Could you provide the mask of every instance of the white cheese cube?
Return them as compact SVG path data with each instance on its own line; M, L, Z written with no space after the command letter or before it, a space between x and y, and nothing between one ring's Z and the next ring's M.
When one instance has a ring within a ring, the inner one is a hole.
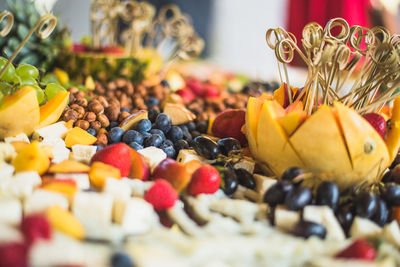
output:
M254 174L253 176L255 180L256 185L255 190L259 195L259 200L260 202L263 201L263 198L266 191L273 185L277 182L277 180L272 178L267 177L263 175L258 174Z
M21 203L18 199L6 197L0 197L0 224L19 225L21 221L22 217L22 207Z
M152 146L142 149L137 151L141 154L141 155L145 157L150 166L151 170L153 171L156 166L162 161L167 158L167 157L166 153L162 150L156 147ZM131 177L134 178L139 178L137 177Z
M32 194L34 188L41 184L41 179L37 172L33 171L27 172L20 172L12 177L5 177L0 180L0 191L2 195L7 196L23 199L27 197Z
M217 199L211 201L209 206L210 210L218 212L226 216L229 216L239 221L244 224L248 224L253 222L260 209L260 207L256 204L246 200L233 199L227 198Z
M131 189L130 185L125 182L124 181L113 178L107 178L103 190L103 192L110 195L116 200L127 200L130 198L131 194Z
M84 173L56 173L55 176L56 179L71 179L75 181L79 190L85 190L90 188L90 183L88 174Z
M152 186L154 182L153 181L149 181L143 182L143 181L139 179L123 178L122 177L122 181L128 185L131 189L131 195L135 197L143 197L145 192L146 191Z
M129 234L140 234L145 233L149 231L157 225L159 220L157 215L154 210L151 204L140 198L132 198L125 201L118 201L114 220L121 225L125 231Z
M383 238L388 242L392 244L397 247L400 247L400 228L397 221L395 220L394 220L390 223L385 225L383 229Z
M342 228L336 218L331 208L324 206L317 206L309 205L304 208L303 213L303 217L305 220L314 222L322 225L327 229L327 234L326 238L329 240L345 240L345 235Z
M183 203L180 201L176 201L175 205L171 208L167 209L167 213L170 218L186 233L192 236L201 237L199 236L204 236L204 233L201 227L198 226L188 215L184 210L183 207Z
M279 206L275 208L274 218L275 220L275 225L280 229L288 232L292 231L295 225L300 219L300 213L295 211L291 211L284 208L284 207Z
M372 221L368 219L359 217L357 216L354 220L349 232L351 237L353 238L357 238L361 237L365 238L370 237L375 237L381 234L382 232L382 228L378 225Z
M24 238L22 234L17 227L16 227L12 225L3 223L0 220L0 244L3 243L22 242L24 241Z
M10 164L4 162L0 162L0 181L3 178L8 177L12 177L13 174L15 169L14 170L14 166Z
M64 195L60 193L49 191L50 190L36 189L32 194L32 195L27 198L24 203L24 214L38 213L45 212L47 208L54 205L58 205L64 209L68 209L69 205L68 198Z
M80 144L72 146L72 159L85 163L89 163L93 155L96 153L97 147L92 145L78 145Z
M85 229L86 233L88 237L97 238L103 238L105 233L104 234L104 229L108 229L111 225L112 210L113 204L113 197L109 195L103 193L89 192L77 192L74 197L73 206L72 210L77 219L81 221Z
M64 140L60 138L56 137L48 137L44 139L43 139L41 143L39 144L43 145L47 145L52 147L53 156L52 163L59 163L65 160L69 159L70 151L68 148L66 148Z
M15 150L13 145L9 143L4 142L0 142L0 162L9 161L11 161L17 154Z
M8 137L4 138L4 140L6 143L10 143L16 141L21 141L25 142L30 143L30 141L28 137L25 133L20 133L22 134L19 134L13 137Z
M197 160L201 162L207 161L206 160L205 158L200 156L192 149L183 149L181 150L180 150L177 157L177 161L183 164L192 160Z
M244 158L242 159L234 165L234 168L237 169L242 168L246 170L251 173L255 172L254 171L255 166L255 162L252 160L248 158Z
M42 140L48 138L59 138L64 139L64 138L66 134L69 130L65 125L65 121L61 121L41 128L34 131L33 136L34 139L38 140Z

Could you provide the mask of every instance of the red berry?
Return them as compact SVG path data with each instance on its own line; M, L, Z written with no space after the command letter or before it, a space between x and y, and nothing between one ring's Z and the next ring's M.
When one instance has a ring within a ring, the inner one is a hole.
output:
M189 79L191 80L187 80L186 83L187 87L189 87L192 91L192 92L198 96L202 97L204 94L204 89L205 89L202 83L198 80L194 79Z
M0 245L0 267L26 267L27 265L27 247L25 244L19 243L5 243Z
M380 115L376 113L368 113L363 115L364 119L366 119L376 131L380 134L382 138L385 138L385 135L387 130L386 126L386 122L384 118Z
M204 97L208 98L212 98L219 97L219 91L217 87L217 86L211 84L207 84L203 87L205 88Z
M45 240L51 239L52 235L52 230L50 225L48 221L44 215L40 214L36 214L32 215L28 215L27 217L24 217L21 223L21 230L23 233L29 245L30 244L34 243L37 239L47 239Z
M372 261L374 260L376 255L376 251L375 249L367 240L363 239L360 239L356 240L346 248L342 251L336 255L336 257L341 258L348 258L365 260Z
M219 188L220 184L220 177L219 173L217 169L210 165L204 165L196 170L193 174L190 182L187 189L188 193L195 196L202 193L207 194L212 194L216 192Z
M179 89L176 93L179 95L188 103L192 102L196 97L194 93L188 88L182 88L184 89Z
M154 209L157 210L162 210L167 209L173 207L175 203L178 198L178 195L174 189L169 182L163 179L157 179L151 187L146 192L144 197L146 201L153 205Z

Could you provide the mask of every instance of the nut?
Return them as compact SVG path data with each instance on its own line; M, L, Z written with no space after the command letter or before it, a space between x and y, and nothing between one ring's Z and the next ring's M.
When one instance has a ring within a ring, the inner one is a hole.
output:
M78 119L82 119L84 117L85 111L84 107L80 106L77 107L73 109L78 113Z
M85 96L85 92L81 91L78 91L76 94L76 98L84 98Z
M71 87L69 90L70 94L74 94L78 92L79 90L79 89L75 87Z
M108 142L108 139L106 134L98 134L97 137L97 141L94 143L97 145L106 146Z
M64 121L74 120L73 121L75 122L78 118L78 114L75 110L71 109L70 109L65 112L63 117Z
M97 99L104 108L106 108L110 105L109 104L105 97L103 96L98 96Z
M120 112L120 108L114 105L112 105L106 108L104 113L105 113L109 120L113 121L117 120Z
M120 103L116 98L112 98L109 102L109 106L114 106L118 107L119 110L121 107Z
M95 121L96 119L96 114L93 112L86 112L84 118L86 120L89 122Z
M76 126L82 128L83 130L87 130L89 127L89 122L85 120L78 120L75 125Z
M102 127L104 128L108 127L110 123L109 120L105 114L98 114L97 116L97 120L100 122Z
M100 102L96 100L92 100L88 105L89 110L94 112L94 113L98 114L104 111L104 107L100 104Z
M74 103L78 104L79 106L86 107L88 103L87 99L83 98L76 98L74 101Z
M101 123L98 121L93 121L90 123L90 127L94 129L96 132L101 128Z
M106 129L104 128L102 128L98 130L97 134L100 134L98 135L102 134L106 134L107 136L108 133Z
M119 122L123 121L124 119L130 115L130 113L125 111L124 111L122 112L121 112L118 118Z

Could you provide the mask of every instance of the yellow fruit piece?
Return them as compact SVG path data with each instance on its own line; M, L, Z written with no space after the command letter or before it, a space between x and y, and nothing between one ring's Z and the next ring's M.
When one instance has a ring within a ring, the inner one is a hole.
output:
M78 144L83 145L90 145L96 142L97 138L92 135L86 131L78 127L75 127L69 131L66 135L65 140L66 147L70 148L74 145Z
M95 83L92 77L92 75L91 77L90 75L86 77L85 82L85 84L84 82L86 88L89 90L94 90L95 88Z
M275 101L265 100L259 118L257 131L258 159L278 176L280 177L285 170L289 167L297 166L298 167L303 167L303 163L291 146L287 135L277 120L276 107Z
M25 86L12 95L8 95L4 98L3 103L0 107L0 139L11 136L15 136L21 133L29 135L36 129L39 123L40 114L39 111L39 107L36 94L36 90L32 87L28 86Z
M208 135L212 135L212 126L215 119L216 118L210 118L209 121L207 132Z
M56 181L58 182L49 182L40 187L42 188L42 189L60 193L66 195L70 201L72 201L74 196L77 191L77 186L70 183L66 183L60 182Z
M345 139L350 156L353 168L352 175L356 179L361 179L364 181L374 182L381 177L382 172L384 171L389 164L389 154L385 142L372 126L356 112L352 109L345 106L341 103L337 102L333 105L335 106L342 133Z
M96 187L101 188L104 186L106 178L112 178L121 179L121 175L119 169L112 166L99 161L92 163L92 165L89 174L89 178L92 185Z
M288 136L291 136L294 132L299 126L306 118L306 112L302 110L300 111L293 111L278 119L278 120L280 124L283 128Z
M79 240L85 238L85 229L81 223L73 214L57 205L49 207L46 211L46 216L53 228L63 233L71 236Z
M51 124L55 122L59 119L68 103L69 97L69 92L68 92L61 90L55 96L44 105L40 107L40 120L39 127L37 128L41 128Z
M68 129L72 129L73 127L74 121L72 120L68 120L70 121L66 122L64 126Z
M48 156L41 146L39 145L38 141L33 141L33 142L21 150L12 162L16 172L27 171L37 171L40 175L46 172L49 167L50 163Z
M54 164L49 168L48 172L53 173L85 173L89 172L91 168L89 166L79 162L72 160L65 160L59 163L55 164Z
M170 86L171 91L174 92L185 87L186 85L185 81L179 73L175 71L171 70L169 70L165 78Z
M30 143L23 141L15 141L11 142L11 144L14 148L16 153L18 153L28 146L29 146ZM46 154L51 160L53 157L52 147L47 145L43 146L42 144L41 147Z
M387 137L385 142L389 153L390 158L390 162L392 162L398 154L400 146L400 97L396 97L393 104L392 115L390 122L390 125Z
M67 72L61 69L57 68L55 68L54 71L53 71L56 76L58 80L62 85L66 85L69 81L69 76Z
M329 106L321 105L315 113L306 120L290 139L291 144L303 161L307 170L315 173L332 175L337 176L338 179L345 179L339 176L352 172L352 167L345 143L338 125L334 116Z

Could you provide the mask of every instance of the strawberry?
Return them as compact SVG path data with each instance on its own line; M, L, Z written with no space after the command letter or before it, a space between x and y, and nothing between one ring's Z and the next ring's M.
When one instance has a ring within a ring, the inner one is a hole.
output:
M32 214L34 215L29 215L23 218L22 222L21 223L21 230L23 233L29 245L35 242L36 240L41 239L49 240L52 236L52 230L50 225L47 219L44 215L40 214Z
M108 164L115 167L119 169L122 177L128 177L130 172L132 163L131 158L131 148L127 145L123 143L117 143L106 147L96 152L91 159L91 163L98 161Z
M385 135L387 130L386 126L386 122L384 118L380 115L376 113L368 113L363 115L364 119L366 119L372 126L380 135L383 138L385 138Z
M190 79L186 81L186 86L190 88L195 95L202 97L204 95L204 91L205 89L203 85L199 80L194 79Z
M243 146L246 144L247 140L245 136L241 130L242 127L245 123L245 111L238 109L228 109L218 114L213 123L211 131L213 135L220 138L231 137L237 139L241 144Z
M27 261L27 247L25 244L19 243L4 243L0 245L0 267L24 267L28 266Z
M356 240L346 248L340 252L335 256L338 258L348 258L372 261L374 260L376 255L376 251L374 247L365 239L359 239L357 240Z
M187 188L188 193L194 196L204 193L205 194L212 194L216 192L219 188L221 179L219 173L217 169L210 165L204 165L196 170L193 174L190 182Z
M196 97L194 93L188 88L186 87L187 88L180 89L177 91L175 92L183 98L185 102L189 103L193 101Z
M178 195L174 189L169 182L163 179L157 179L154 183L146 192L144 198L146 201L153 205L154 209L159 211L173 207L175 203L178 198Z
M204 87L204 97L208 98L212 98L219 97L219 91L217 87L217 86L210 84L205 84Z

